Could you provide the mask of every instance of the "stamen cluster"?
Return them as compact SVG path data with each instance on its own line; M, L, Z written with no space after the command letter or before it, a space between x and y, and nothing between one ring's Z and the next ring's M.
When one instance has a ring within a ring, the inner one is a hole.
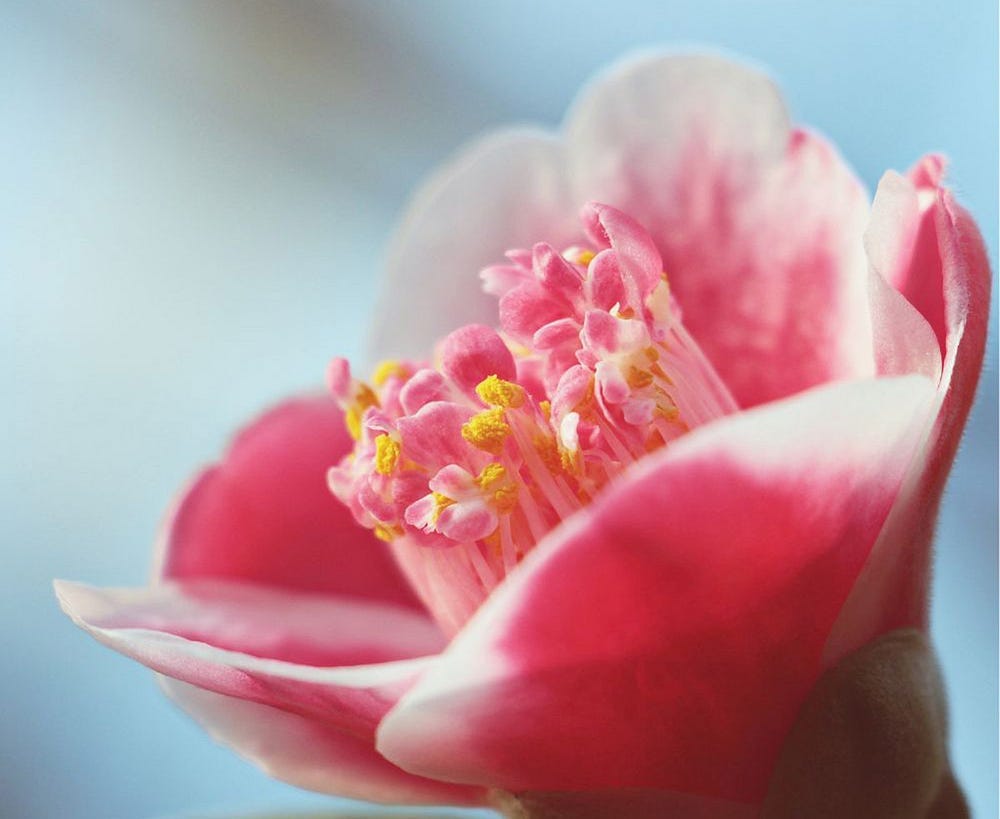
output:
M547 243L507 253L507 262L483 270L484 290L499 297L500 331L478 324L457 329L439 345L435 366L406 361L382 363L368 385L354 378L346 361L336 358L328 371L331 390L341 404L356 447L328 475L333 493L350 507L357 521L388 542L401 538L434 549L460 550L471 576L487 594L550 529L586 504L631 463L699 425L737 409L734 401L683 326L655 245L643 229L626 215L605 205L589 204L581 214L588 243L558 252Z

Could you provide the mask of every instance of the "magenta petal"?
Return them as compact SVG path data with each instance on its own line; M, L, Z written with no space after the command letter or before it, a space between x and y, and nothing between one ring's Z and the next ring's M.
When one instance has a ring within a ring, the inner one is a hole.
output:
M482 802L484 795L479 789L452 785L409 775L375 752L371 741L283 710L214 693L162 676L161 685L167 695L204 727L214 739L225 744L275 778L312 791L384 803L427 804L476 804Z
M653 787L749 802L762 799L772 765L798 709L821 672L821 654L826 637L891 508L929 417L934 387L923 377L840 383L702 427L640 463L588 509L556 529L494 593L436 663L379 725L377 748L389 759L412 773L466 783L488 783L514 791Z
M832 147L815 135L791 130L778 90L767 76L746 66L715 56L651 56L621 65L586 90L568 117L566 135L570 177L577 198L604 201L628 213L653 235L687 326L741 406L751 406L831 380L872 375L865 258L859 241L868 217L868 197L862 185Z
M95 639L163 674L207 690L287 710L331 727L371 738L378 721L444 645L444 637L430 619L401 606L358 599L321 597L218 581L195 581L187 584L165 583L150 589L100 589L57 580L56 589L63 610Z
M266 412L237 435L220 461L197 475L183 493L164 527L157 574L166 579L226 578L303 591L341 593L397 602L419 608L418 602L385 548L369 531L355 524L348 510L328 491L326 471L349 450L351 442L344 426L342 412L330 396L317 396L291 399Z

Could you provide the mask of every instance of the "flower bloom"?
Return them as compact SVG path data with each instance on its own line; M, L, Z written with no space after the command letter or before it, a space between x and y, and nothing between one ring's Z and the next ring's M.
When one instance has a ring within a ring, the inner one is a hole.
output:
M198 475L168 517L151 588L113 591L60 583L63 608L96 638L159 671L167 692L213 733L281 779L316 790L390 802L484 804L490 792L656 789L696 815L754 816L796 714L822 672L883 633L906 626L925 628L931 535L940 495L973 397L985 339L990 269L974 222L942 186L943 160L927 156L905 175L886 173L871 204L856 177L821 137L791 126L770 80L755 71L714 57L647 57L623 65L586 90L560 136L508 131L473 146L423 188L395 242L374 346L385 359L366 383L338 358L327 375L333 397L292 399L243 430L221 462Z

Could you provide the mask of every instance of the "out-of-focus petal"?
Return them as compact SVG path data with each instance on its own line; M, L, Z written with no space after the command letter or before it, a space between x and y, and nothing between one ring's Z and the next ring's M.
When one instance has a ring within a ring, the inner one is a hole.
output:
M824 674L808 697L784 746L771 779L761 819L962 819L970 816L948 766L946 701L940 673L927 637L916 630L894 631L854 653Z
M925 428L934 386L921 376L836 384L702 427L640 463L591 506L556 529L492 595L440 659L380 724L377 747L387 758L413 773L473 784L490 783L513 791L653 787L749 802L761 800L773 762L802 702L821 672L820 655L830 629L884 523Z
M410 775L386 760L375 751L371 741L280 709L210 692L167 677L161 677L161 686L167 695L203 726L214 739L228 746L275 778L308 790L384 803L427 804L479 804L485 796L480 789L453 785Z
M187 584L161 584L150 589L101 589L57 580L56 591L63 610L95 639L163 674L204 689L279 708L335 728L371 738L378 721L442 647L444 637L429 619L402 606L359 599L320 597L253 587L246 583L198 582Z
M792 129L778 91L768 76L743 64L708 55L660 56L638 59L612 70L585 91L567 119L567 147L575 198L595 199L621 208L649 230L657 244L686 324L741 405L750 406L794 393L826 381L872 374L865 257L859 240L868 218L867 193L833 147L814 134Z
M417 608L421 606L382 543L353 522L349 511L328 491L326 471L350 450L351 441L343 423L343 413L331 397L318 395L287 400L261 416L238 434L221 460L198 474L183 493L164 526L155 575L164 579L183 580L210 578L239 580L310 592L327 592L391 601Z
M434 343L452 330L469 323L497 324L497 299L483 293L479 271L502 260L510 248L529 247L543 238L561 248L577 235L576 216L580 205L569 198L564 173L563 147L556 138L543 132L523 129L499 132L474 143L428 180L418 191L390 247L370 348L375 358L404 357L430 353Z
M824 655L829 666L882 633L904 627L926 628L930 578L931 544L940 499L974 395L982 365L986 337L989 303L990 271L983 240L972 218L944 188L933 187L940 178L940 162L931 157L920 162L910 173L909 198L905 197L907 180L888 176L896 203L895 216L900 231L912 237L912 247L892 232L890 217L877 212L882 246L888 248L879 259L888 279L904 287L904 293L914 297L945 351L937 393L934 425L927 432L922 452L914 461L898 501L832 633ZM914 228L914 208L920 211Z

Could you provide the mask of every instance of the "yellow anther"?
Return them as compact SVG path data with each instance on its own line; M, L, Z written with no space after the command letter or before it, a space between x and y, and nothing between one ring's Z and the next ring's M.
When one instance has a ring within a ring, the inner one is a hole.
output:
M493 506L502 514L510 513L516 507L518 498L518 485L510 483L503 486L495 490L493 494Z
M345 424L350 434L354 440L359 440L361 436L362 418L367 409L379 406L379 401L373 390L366 384L362 382L356 382L353 399L345 410Z
M560 453L560 464L563 470L572 474L579 474L580 468L580 455L579 450L572 451L568 449L562 449Z
M499 526L493 532L482 539L484 544L489 548L495 557L500 558L502 555L502 541Z
M651 385L653 381L653 376L651 372L632 366L629 370L626 380L629 386L633 389L642 389Z
M400 362L393 360L384 360L377 365L372 375L371 380L376 387L380 387L384 385L389 378L394 377L405 378L408 372L406 368Z
M391 542L395 538L403 534L403 530L398 526L392 525L392 526L379 523L374 528L373 532L377 539L387 542Z
M486 492L492 493L492 503L497 510L502 513L509 513L517 505L518 489L517 485L507 481L507 473L503 465L495 462L489 464L484 468L476 479L477 484Z
M588 266L595 257L596 253L590 250L581 250L577 256L576 263L583 266Z
M618 319L626 320L634 318L636 314L634 309L630 307L619 307L615 314Z
M556 474L560 472L563 465L560 456L558 444L554 438L547 435L539 434L533 438L532 442L542 461L546 467L551 473Z
M495 455L500 455L511 429L504 419L504 410L498 406L481 412L471 418L461 429L462 438L477 448Z
M484 403L495 407L512 408L520 408L525 402L525 391L520 385L502 379L495 375L490 375L476 386L476 393Z
M354 440L360 439L361 431L361 415L353 405L345 411L344 421L349 433Z
M376 437L375 442L376 451L375 456L375 466L378 473L384 475L388 475L392 473L398 462L401 450L400 444L387 434L383 433Z
M547 400L544 400L539 403L539 409L546 420L551 420L551 402Z
M374 391L366 383L359 382L357 388L355 398L355 402L360 408L362 412L371 407L375 407L379 406L379 401Z
M456 500L437 492L433 492L433 495L435 506L431 516L431 520L432 524L436 524L443 510L449 506L454 504Z
M505 480L506 476L506 470L501 463L494 462L486 465L477 477L476 482L480 488L489 491L497 484Z
M657 362L655 362L650 365L649 370L655 377L660 379L668 385L672 385L674 382Z
M658 405L656 409L656 415L669 422L674 422L678 420L680 415L679 409L673 405L668 406Z

